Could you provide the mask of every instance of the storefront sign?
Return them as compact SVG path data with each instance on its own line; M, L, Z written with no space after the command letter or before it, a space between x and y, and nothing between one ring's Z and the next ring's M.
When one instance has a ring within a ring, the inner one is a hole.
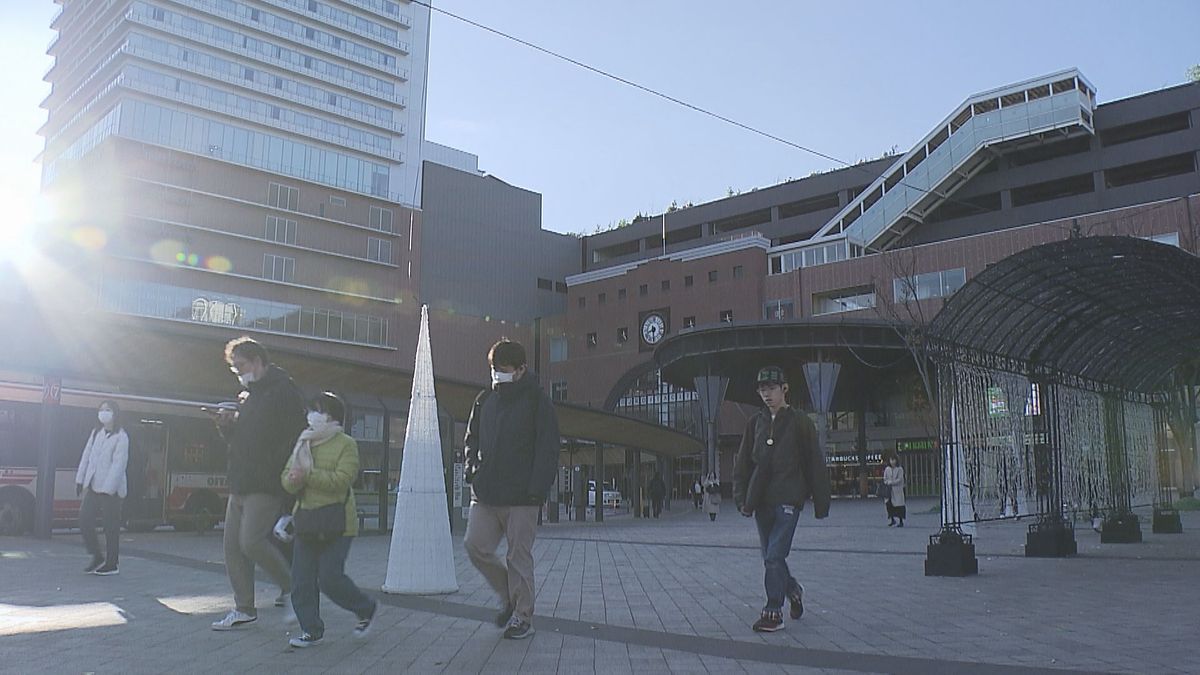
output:
M918 439L898 439L896 442L896 448L897 452L925 452L937 450L939 445L936 439L926 438Z
M464 471L464 464L460 462L456 462L453 466L453 507L461 507L463 503Z
M211 323L223 325L237 325L243 316L243 311L240 305L217 300L210 300L203 298L197 298L192 301L191 319L196 322Z

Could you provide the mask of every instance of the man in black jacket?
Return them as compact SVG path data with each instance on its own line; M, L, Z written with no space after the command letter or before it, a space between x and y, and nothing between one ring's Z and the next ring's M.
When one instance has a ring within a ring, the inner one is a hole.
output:
M533 561L532 550L540 507L557 473L560 444L557 417L550 399L537 384L536 376L527 369L525 349L518 343L503 338L492 347L488 357L492 372L492 389L478 395L468 422L464 449L466 478L472 484L472 499L464 544L472 562L499 596L503 607L495 622L504 629L504 639L521 639L531 636L534 604ZM496 553L502 536L507 539L507 558L502 561Z
M803 588L791 575L786 562L799 516L805 502L812 498L816 519L827 518L830 502L831 485L822 450L819 446L815 426L806 414L795 410L786 404L787 382L781 367L769 366L757 373L758 393L766 407L753 415L748 422L734 463L734 500L739 512L756 520L765 572L763 578L768 601L752 628L759 632L775 632L783 627L782 608L785 594L789 602L791 619L799 619L803 613Z
M282 471L300 433L306 427L304 399L289 375L282 369L271 363L266 349L251 338L243 337L228 342L225 351L226 361L245 389L238 411L222 411L216 415L217 426L228 443L228 480L230 491L224 529L224 552L226 571L234 593L235 609L211 625L213 630L226 631L256 621L254 570L256 563L280 586L280 594L275 603L292 616L290 599L291 581L289 563L270 539L273 526L282 510L284 495L280 480Z

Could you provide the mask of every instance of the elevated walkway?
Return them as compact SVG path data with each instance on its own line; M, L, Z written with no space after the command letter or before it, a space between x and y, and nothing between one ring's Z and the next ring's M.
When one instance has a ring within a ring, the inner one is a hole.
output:
M924 138L836 214L807 244L845 238L850 258L869 250L886 250L986 166L1003 145L1004 150L1041 142L1046 135L1094 134L1093 113L1096 105L1094 88L1075 68L971 96Z

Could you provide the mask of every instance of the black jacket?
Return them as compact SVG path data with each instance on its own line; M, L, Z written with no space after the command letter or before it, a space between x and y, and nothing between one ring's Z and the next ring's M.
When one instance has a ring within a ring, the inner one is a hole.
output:
M300 433L307 426L303 396L287 372L272 363L262 379L249 385L249 394L241 404L236 422L221 431L229 444L228 463L228 478L231 492L238 495L255 494L284 494L280 480L280 476Z
M538 385L535 374L528 371L515 383L499 385L494 391L484 391L477 398L468 421L464 452L466 476L472 485L475 498L481 503L494 506L538 505L543 502L556 474L559 460L560 443L557 416L551 400Z
M737 507L749 506L753 511L763 507L790 505L802 508L806 501L812 499L816 518L827 517L830 505L831 483L823 452L819 447L815 426L808 416L788 406L781 409L772 422L769 410L760 410L749 419L735 460L734 473L734 500ZM768 439L774 439L772 446L767 444Z

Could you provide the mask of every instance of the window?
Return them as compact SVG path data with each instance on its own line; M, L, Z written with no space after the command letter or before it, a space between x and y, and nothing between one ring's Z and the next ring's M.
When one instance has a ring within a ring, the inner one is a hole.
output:
M1140 237L1147 240L1176 247L1180 247L1178 232L1173 232L1171 233L1162 234Z
M835 192L781 205L778 208L778 214L780 219L788 218L835 208L839 207L839 195Z
M567 400L567 382L562 380L558 381L553 381L551 385L551 395L552 401L559 402Z
M333 206L342 207L346 207L346 200L342 197L330 195L329 200L329 204Z
M644 297L648 295L648 284L640 284L639 287L639 296Z
M910 278L899 278L894 280L894 300L898 303L909 301L914 299L919 300L942 297L948 297L964 285L966 279L965 268L956 268L951 270L920 274Z
M582 295L578 297L577 304L578 308L586 308L586 297Z
M732 323L733 319L733 310L721 310L719 316L720 322L725 323Z
M368 226L372 229L390 233L394 232L393 227L393 213L391 209L382 208L377 206L371 206L369 213L369 221Z
M555 289L555 292L565 294L568 292L567 283L563 282L556 281L554 285Z
M1027 186L1012 189L1011 193L1013 206L1021 206L1029 204L1043 202L1066 197L1094 192L1094 181L1092 173L1086 173Z
M1188 111L1181 112L1124 125L1108 129L1098 130L1102 146L1107 147L1155 136L1188 129L1191 125Z
M760 225L766 224L771 222L771 209L768 208L715 221L711 225L713 234L718 234Z
M598 343L598 338L597 333L593 332L587 333L587 346L590 348L595 347Z
M794 318L794 308L792 300L773 300L765 303L763 309L763 316L764 320L789 320Z
M744 273L744 268L741 264L733 267L733 278L738 279L742 278Z
M552 337L550 341L550 350L549 357L551 363L565 362L568 357L568 338L565 336L559 336L557 337Z
M263 278L286 282L290 282L294 281L295 259L293 258L270 254L264 254L263 271Z
M1190 152L1162 158L1130 164L1110 169L1104 170L1105 186L1110 188L1139 183L1163 178L1191 173L1195 172L1195 164L1194 153Z
M718 270L711 270L708 274L708 279L709 283L714 283L718 281L719 275Z
M874 288L870 286L865 286L826 292L813 295L812 300L813 304L812 315L832 314L872 308L876 306L876 296Z
M383 415L372 413L353 414L350 430L350 436L356 440L363 441L372 441L379 442L383 440Z
M685 287L692 287L694 284L694 279L693 275L686 275L684 279L684 283Z
M617 329L617 343L624 343L628 342L628 327L621 327Z
M298 189L271 182L273 183L269 183L268 198L268 205L278 208L289 210L297 210L298 206Z
M665 292L670 290L670 280L662 280L661 283L661 290Z
M625 300L627 297L627 290L623 288L618 290L618 300Z
M297 241L297 221L275 216L266 216L265 238L276 242L295 245Z
M367 258L373 261L392 264L392 241L373 237L367 237Z
M607 297L605 292L603 292L598 294L598 305L605 305Z
M694 328L696 324L696 316L688 316L684 318L684 328Z
M537 289L551 291L553 290L553 282L550 280L542 278L537 278Z

